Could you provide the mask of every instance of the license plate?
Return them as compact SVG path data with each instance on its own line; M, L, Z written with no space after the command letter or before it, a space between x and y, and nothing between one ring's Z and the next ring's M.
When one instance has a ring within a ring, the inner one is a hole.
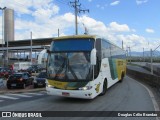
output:
M11 84L12 87L15 87L17 85L15 84Z
M41 83L37 84L40 85L44 85Z
M62 92L62 95L65 96L69 96L71 95L67 92Z

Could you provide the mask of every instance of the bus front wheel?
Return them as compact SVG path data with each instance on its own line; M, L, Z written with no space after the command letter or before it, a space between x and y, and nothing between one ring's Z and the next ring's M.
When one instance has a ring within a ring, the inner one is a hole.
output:
M105 94L107 90L107 80L105 78L103 85L103 89L100 95L101 96L105 95Z
M124 78L124 73L122 73L121 76L121 78L119 82L122 82Z

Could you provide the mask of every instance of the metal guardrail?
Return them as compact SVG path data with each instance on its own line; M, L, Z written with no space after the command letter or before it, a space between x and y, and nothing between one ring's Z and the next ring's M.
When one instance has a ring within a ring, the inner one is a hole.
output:
M127 73L130 77L135 78L140 81L144 82L158 89L159 91L160 89L160 77L155 75L143 73L138 71L132 70L127 68Z
M153 67L153 73L159 76L160 76L160 64L158 63L156 64L154 64ZM145 66L142 67L146 69L149 71L151 71L151 64L150 63L146 63Z

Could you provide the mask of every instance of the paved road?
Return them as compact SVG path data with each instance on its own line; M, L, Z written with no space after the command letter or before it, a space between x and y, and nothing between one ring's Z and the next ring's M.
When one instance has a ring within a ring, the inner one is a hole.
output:
M25 95L32 96L34 97L23 97L24 94L14 95L8 95L0 96L0 100L4 100L0 103L0 111L154 111L154 107L150 96L147 90L141 85L136 81L126 76L123 82L122 83L118 83L111 87L104 96L99 96L96 98L92 100L75 99L71 98L66 98L54 96L49 96L44 92L42 92L38 93L43 95L36 95L30 94L25 93ZM90 117L86 119L93 120L91 119L97 120L102 119L107 120L105 119L114 120L121 120L125 119L134 120L140 120L138 119L145 120L156 120L156 118L147 118L143 117L139 118L137 117L133 118L102 118L104 117L99 118ZM62 117L58 118L54 118L56 120L58 119L63 120L69 120L67 119L76 120L80 120L86 118L81 117L71 118ZM4 98L4 96L10 96L14 98L20 98L18 99L14 99ZM49 120L47 119L53 120L53 118L46 118L42 118L42 120L46 119ZM24 119L22 118L15 118L15 120L20 119ZM2 119L8 120L8 118L4 118ZM27 119L34 119L32 118L24 118ZM40 118L37 118L37 120L41 120Z

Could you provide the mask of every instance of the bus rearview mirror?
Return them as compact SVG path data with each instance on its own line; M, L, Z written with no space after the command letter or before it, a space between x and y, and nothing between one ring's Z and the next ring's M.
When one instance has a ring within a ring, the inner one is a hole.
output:
M96 49L94 49L96 48L92 49L90 58L91 64L92 65L96 65L96 59L97 61L96 56Z

